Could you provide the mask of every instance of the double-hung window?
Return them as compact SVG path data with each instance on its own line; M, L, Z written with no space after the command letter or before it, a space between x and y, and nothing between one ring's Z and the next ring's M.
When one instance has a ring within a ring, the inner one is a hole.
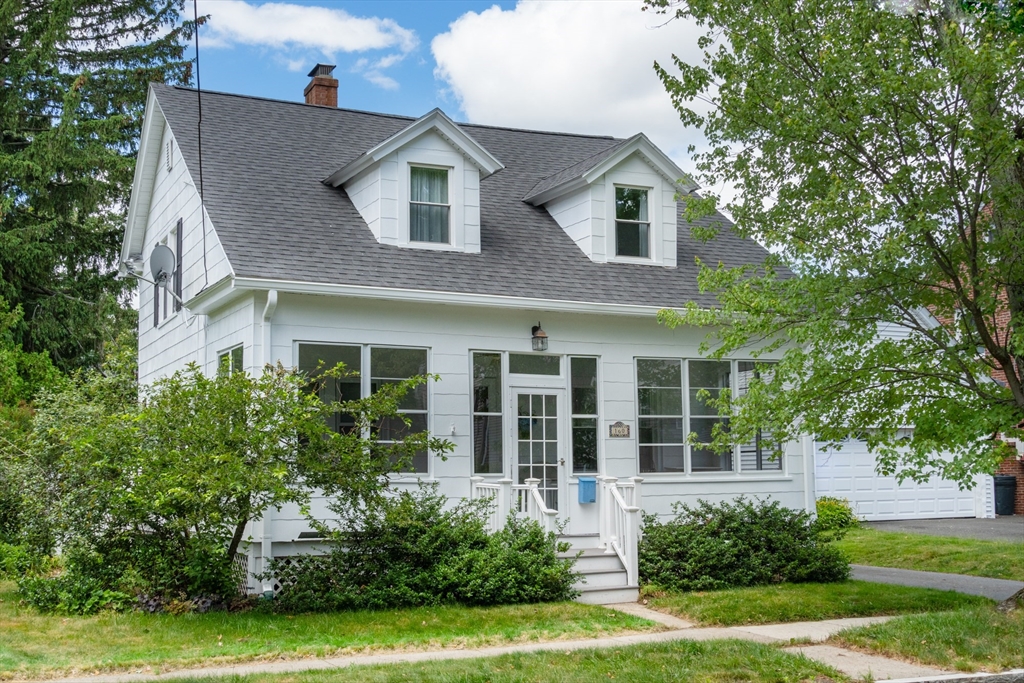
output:
M650 222L648 210L648 190L644 189L615 186L615 255L620 256L650 258Z
M314 386L323 401L349 401L370 395L384 386L427 373L427 349L305 343L299 343L299 369L317 382ZM393 443L410 434L428 431L428 393L426 384L422 384L406 394L398 406L399 416L383 419L376 427L379 442L383 444ZM331 427L341 433L355 428L355 418L339 412L331 418ZM428 455L425 450L414 454L407 472L427 473ZM335 367L340 362L345 364L346 376L339 379L331 378L325 381L317 376L321 371Z
M218 354L218 375L226 375L244 370L243 356L244 354L243 346L239 345L231 349L222 352Z
M723 390L735 391L741 397L770 364L748 361L690 360L678 359L637 359L638 423L639 467L643 473L680 473L735 472L737 463L741 472L782 470L779 444L762 432L757 432L753 442L720 450L709 447L717 432L729 429L729 418L721 416L716 401L721 398Z
M417 166L410 166L410 203L409 238L411 242L421 242L450 244L450 226L449 173L448 169Z
M180 310L183 287L183 267L182 263L183 241L182 219L179 218L175 226L160 243L172 250L175 258L175 265L170 281L159 286L154 286L154 297L153 301L154 311L154 327L161 325L172 313Z

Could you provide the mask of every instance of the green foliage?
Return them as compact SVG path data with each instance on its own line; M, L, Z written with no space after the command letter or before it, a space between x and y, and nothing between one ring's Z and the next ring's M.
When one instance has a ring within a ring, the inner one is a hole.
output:
M124 611L130 608L136 599L122 592L104 588L101 580L77 572L53 577L28 576L19 581L19 594L26 603L42 612L49 613L80 615L93 614L102 610Z
M718 295L718 309L663 311L659 318L668 325L703 325L712 328L703 350L715 358L733 353L783 356L766 386L720 407L733 418L718 442L746 441L760 428L785 441L804 432L834 443L864 433L883 473L923 481L934 473L970 486L976 472L990 472L1007 452L991 435L1024 436L1017 426L1024 417L1024 123L1024 46L1004 3L965 2L976 14L964 15L954 2L912 3L781 0L647 0L648 9L670 12L707 30L699 42L702 59L655 66L685 125L700 129L709 145L696 159L700 181L707 187L730 185L741 191L726 208L735 220L735 232L763 244L771 253L759 268L700 262L699 287ZM712 193L686 202L690 219L715 214L720 199ZM696 238L714 240L716 230L704 230Z
M45 352L64 371L100 364L103 342L134 326L135 314L128 303L133 281L115 277L148 83L153 82L189 82L191 66L183 54L194 25L182 19L183 0L70 0L63 2L29 2L13 0L0 4L0 36L4 36L0 64L0 236L0 295L26 312L14 329L15 342L30 353Z
M829 496L823 496L816 499L816 518L815 523L820 530L826 532L844 532L859 525L858 520L848 500Z
M5 299L0 295L0 411L9 411L16 408L21 404L30 402L41 390L55 388L62 380L62 375L52 364L46 352L32 353L24 351L15 341L15 330L24 317L20 306L16 306L13 310ZM0 422L4 415L0 414Z
M0 580L15 580L30 572L34 565L34 558L26 547L7 543L0 541Z
M410 435L395 444L379 444L372 425L397 414L398 404L407 391L427 381L423 376L390 385L367 399L328 405L307 389L309 377L277 366L254 378L240 372L207 377L194 365L143 389L140 403L129 351L111 353L105 372L90 372L60 391L41 394L33 429L26 442L27 460L23 517L61 548L66 560L64 575L45 582L31 581L23 587L27 600L41 607L77 612L119 602L107 591L169 597L231 596L237 589L232 560L244 542L245 525L268 510L290 503L306 507L315 488L355 504L380 495L390 473L407 462L416 450L445 454L451 445L424 433ZM340 435L329 428L327 418L339 409L355 417L360 430ZM324 374L345 372L339 367Z
M723 502L715 505L702 500L694 507L677 503L674 507L675 517L663 523L652 515L645 515L643 536L639 549L639 569L642 582L673 590L702 590L763 585L785 582L837 582L849 578L849 565L844 556L823 539L807 513L782 507L778 502L751 501L741 498L733 502Z
M334 508L341 513L338 528L320 527L331 546L327 555L294 557L271 562L264 579L274 578L281 587L274 608L287 612L321 612L354 609L378 609L459 603L470 605L493 605L565 600L573 597L573 560L557 558L557 552L568 549L558 544L553 534L546 534L536 523L510 518L502 531L490 536L485 531L482 503L465 501L449 508L447 498L436 493L436 486L425 486L417 491L403 491L376 500L355 513Z

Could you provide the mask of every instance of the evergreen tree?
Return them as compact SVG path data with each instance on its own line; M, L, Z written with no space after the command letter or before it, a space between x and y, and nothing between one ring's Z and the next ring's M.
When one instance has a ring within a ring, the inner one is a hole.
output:
M13 307L20 307L24 314L13 335L26 352L47 352L54 363L65 371L97 364L104 340L133 325L134 313L128 305L134 282L116 279L117 261L132 180L148 82L189 82L192 64L183 55L195 24L182 18L184 0L0 0L0 294Z

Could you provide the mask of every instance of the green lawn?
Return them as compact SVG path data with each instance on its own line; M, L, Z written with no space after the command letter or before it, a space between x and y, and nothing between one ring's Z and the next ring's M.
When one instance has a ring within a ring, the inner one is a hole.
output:
M832 584L781 584L772 586L686 593L651 593L647 596L649 607L706 625L730 625L775 623L951 610L966 606L988 605L992 602L984 598L945 591L854 581Z
M551 683L587 681L642 681L646 683L663 683L685 681L689 683L796 683L802 681L847 681L846 677L825 665L786 653L774 647L743 641L726 640L699 642L678 641L670 643L631 646L614 649L508 655L493 658L409 664L362 666L330 671L313 671L299 674L254 676L217 679L213 683L327 683L413 681L432 683L514 683L540 681ZM179 679L191 683L210 683L210 679Z
M1001 613L990 607L978 607L954 611L906 616L880 624L843 631L830 641L838 645L858 648L873 653L915 660L927 664L967 671L979 670L996 671L1024 667L1024 609L1018 609L1009 614Z
M1024 581L1024 542L987 541L878 531L868 528L856 528L836 544L857 564L961 574Z
M658 630L663 628L647 621L598 607L569 603L487 608L425 608L376 612L355 612L324 615L214 614L182 616L108 613L92 617L64 617L39 614L30 608L20 606L12 584L0 584L0 679L50 676L60 672L86 672L144 668L165 669L267 658L316 656L381 649L418 649L466 647L568 638L588 638L630 631Z

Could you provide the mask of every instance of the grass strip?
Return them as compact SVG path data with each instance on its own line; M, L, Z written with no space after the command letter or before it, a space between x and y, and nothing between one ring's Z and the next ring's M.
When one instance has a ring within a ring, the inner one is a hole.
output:
M906 587L858 581L848 581L834 584L781 584L770 586L687 593L647 593L649 607L706 625L724 626L777 623L871 616L904 614L914 612L946 611L968 606L990 605L991 601L985 598L931 589Z
M40 614L20 604L11 584L0 585L0 679L42 677L65 674L147 669L162 670L262 659L319 656L361 651L469 647L549 640L599 637L631 631L659 630L663 627L642 619L598 607L572 603L561 603L480 608L448 607L290 616L252 613L234 614L218 613L177 616L134 613L121 614L107 613L89 617L65 617Z
M830 642L842 646L858 648L875 654L913 660L925 664L965 671L981 670L994 672L1024 667L1024 607L1008 614L989 607L979 607L946 612L905 616L884 623L843 631L832 638Z
M411 664L365 665L330 671L311 671L298 674L256 675L226 679L180 679L192 683L325 683L416 681L428 683L520 683L539 681L550 683L609 680L663 683L685 681L689 683L795 683L805 681L846 681L846 677L828 666L803 657L788 654L775 647L743 641L723 640L699 642L680 641L669 643L637 645L619 648L503 655L499 657Z
M1024 542L990 541L881 531L862 527L850 531L847 536L836 544L856 564L957 574L1024 581Z

